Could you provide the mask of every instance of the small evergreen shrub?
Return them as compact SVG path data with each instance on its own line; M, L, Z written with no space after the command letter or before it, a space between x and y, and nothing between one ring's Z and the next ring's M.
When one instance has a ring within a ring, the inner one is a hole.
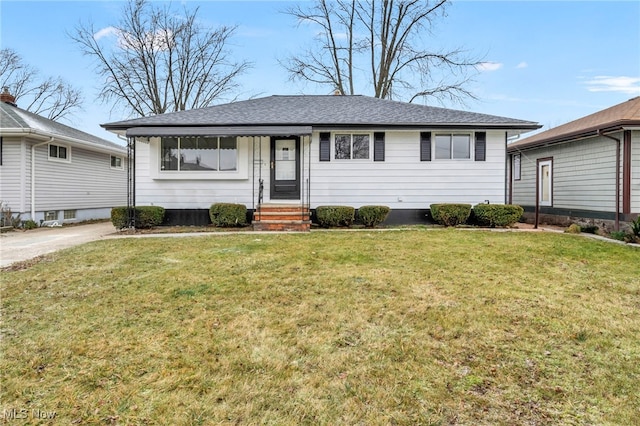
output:
M631 221L630 225L631 229L632 232L635 237L636 238L640 238L640 215L635 221Z
M585 225L581 226L581 232L583 233L596 234L599 229L599 227L595 225Z
M389 216L390 208L386 206L376 205L370 205L368 206L363 206L358 209L357 216L358 219L364 226L372 228L382 223Z
M165 209L158 206L136 206L134 212L135 217L134 224L135 228L150 228L161 225L164 219ZM121 229L128 226L127 219L128 219L127 206L115 207L111 209L111 221L116 229Z
M471 213L471 204L431 204L430 206L431 216L436 223L446 226L455 226L466 223Z
M34 229L38 227L38 224L34 221L30 219L27 220L23 222L22 223L22 228L26 230L29 230Z
M245 226L247 222L246 218L247 216L247 210L246 206L242 204L226 203L217 203L210 205L209 214L212 224L217 227L234 227Z
M475 219L481 226L498 227L507 227L512 225L519 221L524 212L523 207L516 205L482 204L477 204L473 209Z
M326 228L344 226L349 227L353 224L355 216L355 208L347 206L318 206L316 209L316 217L319 225Z
M613 239L621 241L625 241L627 238L627 233L624 231L613 231L610 233L610 237Z

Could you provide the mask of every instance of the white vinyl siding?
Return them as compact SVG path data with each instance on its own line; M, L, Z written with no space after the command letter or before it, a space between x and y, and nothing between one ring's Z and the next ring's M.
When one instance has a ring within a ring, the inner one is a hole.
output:
M31 154L25 150L25 145L20 138L12 138L4 136L3 139L3 163L0 167L0 201L9 206L14 214L25 212L25 206L27 202L29 194L25 185L30 171L27 165L29 160L26 156Z
M339 204L357 207L369 204L385 204L393 209L428 209L430 204L450 202L478 204L488 200L492 203L504 203L505 185L505 131L487 132L487 157L485 162L457 161L420 161L420 131L385 131L385 162L369 162L337 161L332 158L329 162L319 162L319 133L314 133L311 148L311 208L328 204ZM422 131L431 131L427 127Z
M244 204L251 209L254 192L253 178L249 170L250 156L254 138L238 137L237 141L238 147L238 170L234 172L183 172L164 174L160 172L160 147L159 138L151 138L151 142L136 142L136 205L155 205L170 209L208 209L214 202L227 202ZM263 177L265 181L265 194L268 194L269 138L259 138L255 137L257 147L262 139ZM257 188L254 194L257 200ZM256 187L258 179L256 174Z
M110 154L91 151L78 147L73 147L73 161L69 163L54 161L48 161L49 149L47 145L36 147L36 210L39 212L51 210L70 210L93 209L126 205L126 174L121 170L110 168Z
M640 214L640 130L631 131L631 205L631 213Z
M553 158L553 190L552 199L554 208L611 212L615 211L615 156L616 144L614 140L599 137L534 149L521 151L521 180L513 182L513 203L525 206L535 206L536 182L536 163L538 159ZM622 138L622 134L613 136Z

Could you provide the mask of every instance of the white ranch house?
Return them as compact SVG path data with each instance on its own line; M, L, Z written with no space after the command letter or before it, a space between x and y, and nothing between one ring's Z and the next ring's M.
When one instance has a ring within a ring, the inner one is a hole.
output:
M196 224L208 223L208 208L215 202L243 203L252 212L266 211L271 207L289 206L302 212L324 205L346 205L358 208L364 205L385 205L393 209L387 223L425 223L430 203L506 203L507 141L509 137L541 127L534 122L360 96L271 96L192 110L105 124L103 128L128 138L130 154L135 159L130 170L134 182L128 190L135 205L157 205L167 209L167 223Z

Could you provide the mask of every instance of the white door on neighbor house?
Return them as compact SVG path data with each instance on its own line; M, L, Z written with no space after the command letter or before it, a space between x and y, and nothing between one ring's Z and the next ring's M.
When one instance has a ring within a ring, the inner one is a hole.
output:
M539 205L544 206L552 206L552 177L553 172L552 167L552 160L544 160L538 162L538 171Z

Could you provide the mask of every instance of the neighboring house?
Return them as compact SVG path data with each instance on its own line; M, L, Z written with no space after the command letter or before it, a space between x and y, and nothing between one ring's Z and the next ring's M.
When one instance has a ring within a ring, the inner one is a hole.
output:
M39 224L49 225L57 223L109 218L111 207L127 205L127 151L124 147L21 109L15 106L15 98L6 91L0 95L0 200L4 207L10 208L14 216L19 214L22 220L32 219Z
M640 96L628 101L560 126L510 144L507 149L510 159L510 201L525 208L525 214L531 221L565 225L572 222L596 224L608 228L612 227L618 229L620 221L630 221L640 213Z
M207 210L213 202L243 203L251 211L265 212L270 205L290 205L304 210L322 205L346 205L358 208L364 205L385 205L393 209L387 223L409 223L424 222L431 203L506 203L506 146L508 137L541 127L534 122L360 96L271 96L192 110L102 125L108 130L129 138L135 151L135 204L140 205L158 205L167 209L169 223L203 224L208 222Z

